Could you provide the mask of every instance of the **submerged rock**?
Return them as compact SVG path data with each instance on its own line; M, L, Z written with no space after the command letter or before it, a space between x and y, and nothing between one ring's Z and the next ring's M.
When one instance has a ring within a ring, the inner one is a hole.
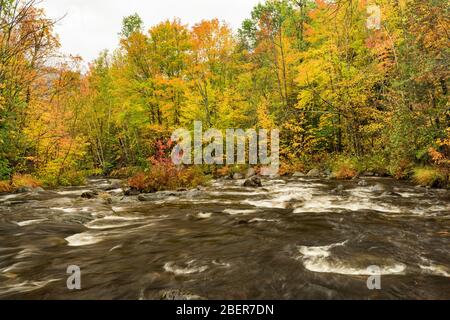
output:
M383 185L379 183L378 183L372 187L371 190L372 191L376 193L382 193L386 191L386 187Z
M106 191L110 191L120 189L122 188L122 186L121 182L112 182L111 184L105 187L101 188L101 190Z
M88 191L83 193L82 192L81 198L88 199L93 199L97 197L99 195L98 192L94 191Z
M160 292L160 300L176 301L195 300L203 300L205 299L197 295L184 291L176 289L172 289L174 290L164 290Z
M332 193L337 194L341 194L345 189L346 188L342 185L338 185L338 187L331 191Z
M250 187L257 188L262 187L262 182L260 178L255 176L251 178L246 180L244 184L244 187Z
M128 189L124 192L125 196L136 196L141 194L141 192L139 190L132 188Z
M382 196L387 197L401 197L403 196L398 193L391 191L387 191L383 193Z
M155 200L155 197L150 195L141 194L138 196L138 200L142 202L149 202Z
M360 182L359 180L358 186L364 187L368 186L368 182L365 180L361 180Z

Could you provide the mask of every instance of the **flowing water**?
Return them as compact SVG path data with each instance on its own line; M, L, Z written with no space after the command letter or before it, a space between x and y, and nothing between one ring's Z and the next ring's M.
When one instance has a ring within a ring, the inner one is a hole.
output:
M107 180L92 180L87 188L71 188L48 192L0 196L0 299L159 299L166 290L181 290L193 296L209 299L450 299L450 191L424 189L387 179L367 179L367 185L354 181L342 183L318 179L292 178L276 180L264 180L262 189L242 188L243 181L218 181L201 190L160 193L148 196L145 203L134 197L123 197L120 189L110 191L112 203L100 199L88 200L79 197L84 191L107 185ZM81 290L67 290L67 269L71 264L81 267ZM368 290L367 280L372 275L370 266L377 266L381 277L381 290Z

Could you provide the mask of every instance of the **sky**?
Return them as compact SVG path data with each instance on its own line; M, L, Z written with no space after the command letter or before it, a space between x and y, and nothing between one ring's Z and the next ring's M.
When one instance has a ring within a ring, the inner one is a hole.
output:
M180 18L182 22L192 25L204 19L216 18L227 22L233 29L237 30L244 19L248 18L254 5L258 4L262 0L42 0L40 6L44 8L48 17L54 19L65 17L56 25L56 32L59 36L62 47L61 51L66 54L79 55L87 62L91 61L97 57L100 51L105 49L114 50L118 45L118 34L121 29L123 17L136 13L140 15L144 22L146 29L166 19Z

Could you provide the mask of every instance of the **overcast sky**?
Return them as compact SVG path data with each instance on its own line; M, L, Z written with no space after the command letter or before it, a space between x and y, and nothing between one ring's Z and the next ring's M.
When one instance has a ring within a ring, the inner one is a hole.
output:
M102 49L113 49L117 47L118 41L118 35L120 31L123 17L137 12L144 21L146 28L165 20L179 17L184 23L193 24L204 19L218 18L227 22L236 30L244 19L250 16L251 8L262 0L42 0L41 6L45 8L48 17L55 18L66 16L57 26L56 31L59 35L64 53L82 56L87 61L94 59Z

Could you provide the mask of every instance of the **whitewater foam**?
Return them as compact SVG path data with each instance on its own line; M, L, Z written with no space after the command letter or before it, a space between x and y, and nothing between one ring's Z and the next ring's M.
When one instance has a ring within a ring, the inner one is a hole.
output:
M312 272L321 273L330 273L343 275L364 276L370 276L374 274L372 269L368 268L359 268L350 266L338 261L330 261L331 251L333 248L345 246L348 242L348 241L337 243L326 246L312 247L302 246L298 248L301 255L296 259L301 261L306 269ZM379 275L403 274L406 268L404 264L397 263L393 265L380 267Z
M167 272L172 273L176 275L188 275L197 273L201 273L207 270L209 266L195 266L195 260L192 260L187 263L186 267L180 267L171 262L166 263L163 268Z

